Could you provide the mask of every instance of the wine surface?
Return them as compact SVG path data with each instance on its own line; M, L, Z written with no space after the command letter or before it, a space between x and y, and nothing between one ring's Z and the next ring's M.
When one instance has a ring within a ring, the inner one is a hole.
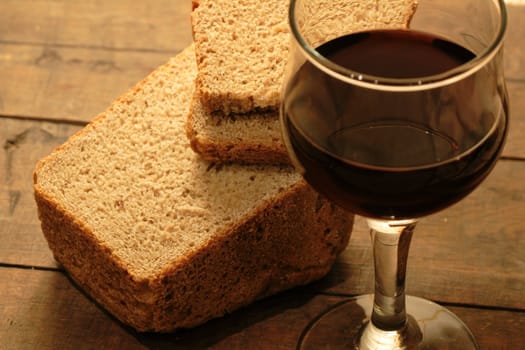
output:
M452 42L417 31L401 30L375 30L377 31L362 32L341 37L322 45L318 50L332 61L346 68L361 73L386 78L410 78L425 77L446 72L476 57L472 52Z
M433 213L456 202L468 194L486 177L500 153L506 133L506 99L490 82L497 72L489 69L444 87L410 92L396 92L371 89L343 82L329 75L307 62L301 67L290 81L286 89L282 114L285 140L293 160L311 185L336 203L356 213L369 217L394 219L418 217ZM419 78L446 72L472 59L475 55L468 50L449 41L422 33L405 30L382 30L355 34L338 38L319 47L317 51L332 61L358 74L365 74L381 78Z

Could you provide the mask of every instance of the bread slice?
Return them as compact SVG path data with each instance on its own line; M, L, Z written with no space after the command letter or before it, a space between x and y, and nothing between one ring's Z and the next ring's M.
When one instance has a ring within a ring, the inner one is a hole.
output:
M198 73L196 80L196 86L202 98L203 105L209 112L220 110L227 114L251 112L255 110L276 109L279 103L279 90L288 50L289 38L286 15L288 4L287 0L236 0L201 0L194 4L194 9L192 13L192 25L196 50Z
M34 192L43 232L55 257L79 286L118 319L140 331L164 332L198 325L212 318L219 317L255 300L319 278L327 273L349 239L353 217L320 197L289 167L269 166L222 166L206 162L192 151L185 136L185 120L193 93L196 68L193 45L159 68L51 154L37 164L34 174Z
M198 69L196 84L203 105L210 112L221 110L225 113L245 113L263 110L277 110L279 105L280 91L286 63L288 58L288 48L290 42L287 13L289 0L237 0L193 0L192 26L196 50ZM337 19L346 18L350 23L345 26L345 30L354 27L359 29L394 27L406 27L415 10L417 0L369 0L361 1L321 0L315 3L315 8L305 3L302 10L312 12L312 16L320 16ZM338 28L342 23L333 23ZM315 31L323 29L315 27Z
M210 113L205 109L196 93L193 98L189 115L187 121L186 130L187 136L194 151L200 154L205 160L223 163L228 162L251 164L291 164L282 140L278 112L272 111L242 114L231 114L226 116L221 112Z
M289 163L280 133L278 107L280 103L280 91L288 54L289 36L287 17L288 0L259 1L255 0L193 0L192 26L194 35L198 70L195 95L188 120L187 135L194 150L210 161L253 163ZM362 1L320 0L315 8L306 7L302 10L312 12L311 18L328 15L335 20L333 24L346 29L354 27L362 29L383 28L406 28L416 8L416 0L374 0ZM345 15L348 23L341 26L338 19Z

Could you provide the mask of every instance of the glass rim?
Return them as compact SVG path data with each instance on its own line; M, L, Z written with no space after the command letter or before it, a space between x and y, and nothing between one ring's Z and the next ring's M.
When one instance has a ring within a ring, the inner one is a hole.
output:
M507 15L506 6L504 0L498 0L494 1L499 5L500 20L498 33L485 50L471 60L455 68L439 74L432 75L414 78L388 78L361 73L347 68L335 63L318 52L317 49L308 44L297 26L295 11L297 0L290 0L288 15L289 26L291 30L292 39L295 40L308 61L329 75L344 82L355 85L376 90L393 91L404 92L425 90L454 83L474 73L480 69L495 56L502 46L507 26Z

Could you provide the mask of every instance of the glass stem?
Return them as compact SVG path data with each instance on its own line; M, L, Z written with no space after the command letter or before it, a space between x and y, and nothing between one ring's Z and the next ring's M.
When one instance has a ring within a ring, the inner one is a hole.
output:
M375 273L375 282L374 305L371 318L372 323L379 329L386 331L390 331L399 330L406 326L407 318L405 304L405 281L408 253L411 240L417 221L415 220L408 220L386 221L367 219L369 224L373 250Z

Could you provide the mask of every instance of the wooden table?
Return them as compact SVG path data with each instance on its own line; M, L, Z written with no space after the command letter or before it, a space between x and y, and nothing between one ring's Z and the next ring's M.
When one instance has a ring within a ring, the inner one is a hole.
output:
M41 232L32 193L32 171L37 160L47 154L109 105L111 101L191 42L189 19L189 0L134 1L130 0L0 0L0 349L164 349L210 348L217 349L293 349L303 329L314 316L334 304L351 296L372 291L373 274L369 238L365 223L358 218L350 244L330 274L322 281L263 300L223 318L215 320L195 329L169 334L139 334L116 321L73 284L53 259ZM509 5L510 22L506 45L506 73L511 100L511 130L503 156L486 182L463 202L421 222L413 241L408 268L408 292L446 305L461 317L474 333L483 349L525 349L525 111L525 5Z

